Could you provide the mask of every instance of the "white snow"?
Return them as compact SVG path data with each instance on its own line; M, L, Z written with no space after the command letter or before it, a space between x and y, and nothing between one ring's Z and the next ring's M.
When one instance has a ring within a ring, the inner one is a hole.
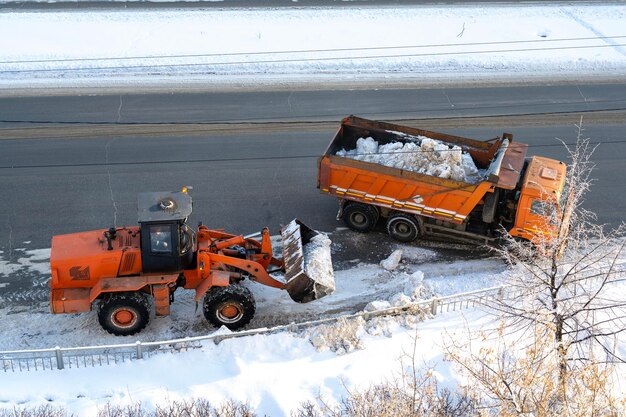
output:
M388 257L380 262L381 267L388 271L392 271L396 269L398 266L401 260L403 251L401 249L397 249L392 252Z
M331 241L326 235L320 233L314 236L307 244L303 246L304 258L304 269L307 276L315 281L317 285L322 286L325 294L332 293L335 289L335 282L330 249Z
M622 5L534 5L519 7L499 4L461 7L434 6L377 7L315 8L156 10L109 11L92 9L83 11L6 11L0 15L0 44L0 87L135 85L139 82L171 82L208 85L219 83L249 84L326 81L349 81L361 78L387 81L408 76L415 80L444 79L472 79L519 78L604 75L626 75L626 49L623 45L625 9Z
M140 403L149 410L169 401L202 397L216 404L231 399L246 402L260 415L288 416L304 401L314 401L320 394L331 404L335 404L352 389L388 380L402 371L401 359L404 353L415 351L416 364L432 366L442 385L452 388L459 383L456 371L450 363L444 360L442 347L451 337L460 342L481 329L497 327L490 317L478 309L430 316L422 315L387 318L342 320L336 325L325 325L295 334L289 332L225 340L217 345L207 342L199 349L173 354L158 355L147 359L107 366L49 371L0 373L0 408L10 410L16 407L44 405L62 406L78 416L92 417L107 403L122 405ZM322 299L304 305L295 303L283 292L249 282L257 301L257 324L261 327L271 324L272 314L294 320L324 317L325 312L343 306L374 311L394 306L402 306L413 301L494 286L506 279L507 270L503 262L493 259L446 262L436 258L432 250L424 250L411 245L399 245L404 252L393 270L388 272L378 264L359 264L349 269L335 272L338 291ZM0 308L0 350L61 346L132 343L135 339L114 337L101 330L93 313L77 315L50 315L46 303L39 308ZM202 326L205 321L200 313L194 314L193 292L183 292L172 306L172 316L153 320L140 335L141 340L167 339L172 336L230 333L224 328L217 330ZM34 259L43 261L45 251L32 253ZM626 287L622 285L613 295L622 298ZM0 272L8 272L5 265ZM183 334L175 334L177 327Z
M517 79L545 76L605 74L626 75L626 50L623 44L626 9L621 5L535 5L522 7L508 6L348 7L341 10L324 8L199 10L11 12L0 13L0 82L0 88L85 86L173 81L181 83L250 83L328 80L346 81L368 76L379 79L480 78L513 77ZM10 410L19 406L58 405L80 416L93 416L108 402L120 405L138 403L150 409L167 401L200 396L216 403L231 399L249 403L260 415L289 416L301 403L321 395L332 405L350 390L386 380L401 371L400 357L415 347L417 363L431 363L443 386L456 386L456 371L443 359L442 346L446 337L466 338L468 333L493 325L486 314L474 310L463 313L446 313L423 322L417 319L344 322L340 327L322 327L301 334L281 333L206 343L201 349L108 366L41 372L0 373L0 408ZM257 326L322 317L332 313L406 305L409 301L494 286L505 276L503 263L495 260L473 260L454 262L430 262L436 255L403 244L404 255L388 270L377 264L358 263L348 270L335 271L336 292L309 304L294 304L284 292L249 282L257 301ZM4 301L0 307L0 350L120 343L120 339L100 330L94 312L78 315L50 315L46 301L23 307L7 307ZM195 307L192 291L178 295L170 316L152 320L141 336L141 341L213 333ZM49 274L49 249L12 249L12 262L0 257L0 286L13 285L20 273ZM479 174L463 165L465 180Z
M193 397L201 397L218 404L228 398L248 403L261 415L288 416L305 400L314 401L319 393L333 403L337 403L347 390L379 382L402 370L400 360L404 352L412 350L414 331L389 320L368 331L359 323L346 325L346 331L337 333L321 330L307 337L286 333L248 337L241 339L223 341L219 345L207 344L201 349L173 355L161 355L145 360L104 367L69 369L58 372L31 372L0 374L0 407L11 409L15 405L63 405L80 416L94 416L106 402L122 405L138 402L149 409L169 401ZM417 360L437 364L437 370L443 375L452 375L445 384L454 385L453 373L449 364L442 361L442 355L438 347L442 342L444 330L465 322L461 316L448 314L421 324L418 329ZM472 326L477 326L486 320L478 315L470 315Z
M445 179L450 179L470 183L477 183L483 179L473 160L469 154L463 154L462 149L454 145L449 145L441 141L418 135L415 140L420 142L402 142L394 141L381 145L371 137L357 139L356 148L348 150L342 149L337 151L336 155L353 159L382 165Z
M387 309L391 307L391 303L389 301L381 300L377 300L369 303L365 306L364 311L377 311Z
M50 274L50 266L49 261L50 253L50 249L40 249L28 250L24 248L18 248L12 250L17 253L22 253L26 256L22 256L17 259L17 263L11 263L0 257L0 276L7 276L20 270L24 270L29 273Z

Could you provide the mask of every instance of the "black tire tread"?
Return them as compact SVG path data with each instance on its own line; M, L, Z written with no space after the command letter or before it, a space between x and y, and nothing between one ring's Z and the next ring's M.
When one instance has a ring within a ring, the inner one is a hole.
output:
M238 284L235 284L223 287L212 287L205 295L203 306L203 312L205 317L210 323L219 328L223 325L232 330L238 329L248 324L254 316L256 308L256 303L252 292L245 286ZM221 322L215 313L214 309L219 303L233 299L242 304L244 313L241 319L234 323L227 323Z
M362 203L349 203L344 207L342 217L346 225L351 229L358 232L365 233L372 231L376 225L378 221L379 217L379 213L377 208L371 205L366 204ZM368 219L368 223L363 227L358 227L351 223L349 217L353 212L361 212Z
M98 308L98 319L101 326L109 333L118 336L127 336L135 334L145 328L149 321L150 315L149 302L147 298L144 294L136 292L129 292L125 293L112 293L106 294L100 302ZM136 325L129 329L119 329L110 322L108 315L109 310L118 306L130 306L136 309L138 316L138 321Z
M386 226L387 233L393 238L399 241L404 242L410 242L414 241L422 235L421 227L419 221L413 216L409 214L397 212L393 214L388 218ZM397 219L399 218L404 219L411 223L411 224L415 225L415 232L408 238L401 238L393 234L391 227L393 220Z

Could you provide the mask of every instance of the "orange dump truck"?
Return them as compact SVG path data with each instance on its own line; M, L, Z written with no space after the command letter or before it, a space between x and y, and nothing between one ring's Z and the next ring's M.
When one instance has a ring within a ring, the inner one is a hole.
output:
M322 192L338 197L340 204L338 218L343 220L351 229L362 232L372 231L379 221L384 220L388 234L398 240L407 242L425 236L471 243L492 243L503 228L511 235L533 242L550 236L555 232L553 218L559 211L558 202L564 186L566 165L562 162L540 156L526 157L528 145L514 141L511 134L505 134L492 140L482 141L350 116L344 119L337 133L318 162L318 187ZM464 177L451 177L449 166L432 166L448 157L456 171L461 172L465 165L461 166L460 161L474 166L474 177L471 182ZM419 159L423 165L413 168L388 158L393 153L409 161Z

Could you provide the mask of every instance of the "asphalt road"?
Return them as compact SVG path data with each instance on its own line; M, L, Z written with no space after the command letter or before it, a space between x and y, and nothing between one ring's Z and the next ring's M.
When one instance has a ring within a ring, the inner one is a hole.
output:
M509 87L444 88L328 89L234 92L219 92L118 95L74 95L55 97L0 97L0 128L17 127L30 127L28 122L63 123L208 123L229 122L322 121L337 122L348 114L377 119L414 119L473 116L515 115L626 109L626 83L587 85L528 85Z
M626 109L626 85L600 85L596 86L571 86L462 89L266 92L259 93L18 98L0 99L0 128L0 190L6 208L0 216L0 249L6 253L29 242L28 247L48 248L51 235L136 223L136 194L141 191L178 189L184 185L193 186L194 209L193 222L202 221L207 225L247 234L268 225L274 230L296 216L318 229L332 230L335 226L336 201L316 190L316 160L331 139L342 116L352 113L376 119L418 119L410 124L486 140L507 131L531 145L530 152L565 160L565 152L554 137L572 142L577 134L573 126L584 113L584 134L601 143L595 154L597 181L588 200L588 208L597 212L599 222L615 225L621 221L626 203L620 178L625 178L626 145L624 135L626 118L623 111L587 112L591 110ZM328 120L328 123L293 123L297 120ZM61 122L65 124L32 124L25 121ZM554 113L544 117L535 114L547 112ZM292 123L272 123L268 121L288 121Z
M412 90L294 91L223 94L193 94L8 98L0 99L0 191L4 208L0 214L0 268L8 262L18 263L28 250L49 248L52 235L113 226L136 224L136 193L145 191L178 190L184 185L193 186L194 209L191 224L201 221L211 227L247 234L268 225L273 232L296 216L318 230L331 231L342 224L335 220L337 204L333 198L320 194L316 187L316 162L338 128L340 119L350 113L383 120L411 119L401 123L481 139L489 139L507 131L520 141L530 143L530 153L566 160L566 152L555 137L573 143L577 133L574 124L584 117L584 134L600 145L594 155L596 180L585 206L598 214L598 221L614 226L622 221L626 203L622 178L626 177L626 110L626 85L600 85ZM8 277L0 275L0 299L28 303L45 300L47 276L25 269ZM385 235L375 235L369 247L351 248L344 244L342 258L381 256L390 243Z

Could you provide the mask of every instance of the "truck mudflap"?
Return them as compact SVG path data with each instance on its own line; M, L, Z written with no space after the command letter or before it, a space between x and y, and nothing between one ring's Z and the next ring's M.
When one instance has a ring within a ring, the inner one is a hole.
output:
M335 284L330 248L331 242L327 236L310 228L297 219L293 219L286 227L281 230L283 245L283 259L285 271L285 289L293 300L300 303L304 303L321 298L334 292Z

